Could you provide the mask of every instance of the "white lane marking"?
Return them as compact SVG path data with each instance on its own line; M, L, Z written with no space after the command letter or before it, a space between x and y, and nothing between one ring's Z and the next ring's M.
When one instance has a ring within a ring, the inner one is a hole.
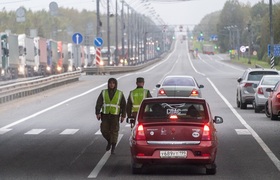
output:
M270 149L265 143L253 129L247 123L242 117L233 107L228 101L220 92L216 87L212 81L208 78L207 79L210 83L216 92L226 104L233 113L238 119L248 130L261 147L271 160L280 172L280 162L279 160L273 153Z
M1 135L6 133L10 131L11 130L13 129L0 129L0 133Z
M64 131L59 134L63 135L67 135L74 134L78 131L80 130L78 129L65 129Z
M215 62L222 64L225 66L227 66L231 68L236 70L241 71L243 72L244 70L240 68L235 67L235 66L230 65L224 62L218 61L220 60L215 60Z
M125 127L131 127L131 125L130 124L126 124Z
M251 135L250 131L247 129L235 129L236 133L239 135Z
M51 110L68 102L83 96L90 93L95 90L104 86L105 85L107 85L107 83L103 83L105 84L101 84L101 85L87 91L83 93L73 97L61 102L40 111L38 111L38 112L26 117L16 121L1 128L0 129L7 129L11 127L19 124L26 121L39 115Z
M219 60L224 60L224 58L219 55L216 56L219 58L221 59Z
M93 170L89 175L88 178L97 178L98 175L102 168L105 164L109 158L111 154L111 151L107 151L100 160ZM119 134L118 139L116 146L117 148L118 143L119 143L123 136L123 134Z
M205 76L205 74L198 71L196 69L193 64L191 60L190 53L187 53L188 57L188 59L191 65L195 72L203 76Z
M47 129L33 129L25 133L27 135L36 135L41 133Z

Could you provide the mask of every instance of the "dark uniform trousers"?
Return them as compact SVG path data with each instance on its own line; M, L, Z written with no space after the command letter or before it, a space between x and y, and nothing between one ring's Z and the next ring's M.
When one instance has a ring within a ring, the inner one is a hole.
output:
M109 119L102 119L102 121L100 125L101 132L103 136L108 142L112 144L116 144L118 139L119 125L119 118L113 118Z

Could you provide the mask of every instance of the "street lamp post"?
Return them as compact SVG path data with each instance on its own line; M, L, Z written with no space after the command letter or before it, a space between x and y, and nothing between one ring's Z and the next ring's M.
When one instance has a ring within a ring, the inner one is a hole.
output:
M249 36L248 34L249 38L248 36L249 41L248 46L248 54L249 52L248 59L248 64L251 64L251 24L249 21L248 26L248 32Z

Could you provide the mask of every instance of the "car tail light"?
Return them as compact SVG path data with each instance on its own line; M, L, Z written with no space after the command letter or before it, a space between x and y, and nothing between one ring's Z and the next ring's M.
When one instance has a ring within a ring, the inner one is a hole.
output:
M259 86L257 93L260 94L264 94L263 91L264 90L260 87Z
M204 125L202 136L202 140L207 141L211 140L211 138L210 127L208 125Z
M141 124L139 125L138 125L136 133L136 135L135 139L138 140L146 140L145 133L144 132L144 128L142 124Z
M280 100L280 94L279 92L276 96L276 97L278 100L279 102Z
M191 96L198 96L199 94L198 90L194 89L193 89L191 93Z
M246 83L245 82L244 87L249 87L253 85L253 83Z
M161 88L158 92L158 95L166 95L166 91L165 93L164 89Z

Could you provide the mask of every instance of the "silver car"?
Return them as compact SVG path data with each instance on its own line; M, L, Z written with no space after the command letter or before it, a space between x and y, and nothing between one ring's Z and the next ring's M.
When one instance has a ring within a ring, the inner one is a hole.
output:
M254 100L255 89L254 84L258 84L261 79L264 75L280 75L278 71L276 69L272 69L254 68L247 68L241 77L237 79L238 84L237 86L236 99L237 107L239 107L241 109L245 109L247 108L247 104L253 104Z
M269 94L270 93L265 90L268 88L273 88L275 85L280 79L280 75L267 75L263 76L259 83L256 86L255 84L256 89L255 96L253 103L253 105L255 113L258 113L264 109L266 101L267 101Z
M192 76L180 75L170 75L165 77L161 84L157 84L156 87L159 88L158 91L157 95L158 97L162 96L164 97L168 96L175 97L202 97L201 91L200 89L204 87L203 85L199 85L196 80Z

